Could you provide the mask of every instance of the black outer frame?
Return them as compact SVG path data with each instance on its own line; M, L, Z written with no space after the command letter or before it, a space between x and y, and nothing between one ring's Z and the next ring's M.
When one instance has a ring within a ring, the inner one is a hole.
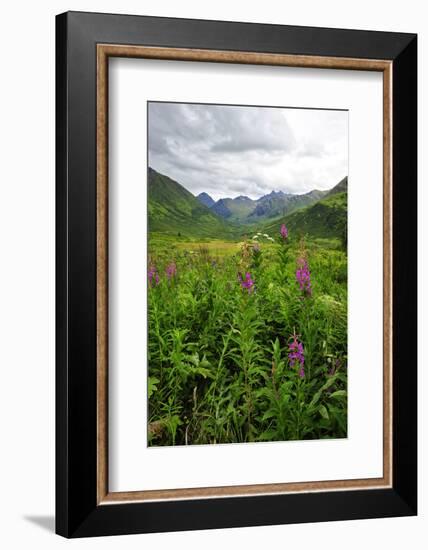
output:
M417 301L417 35L411 34L301 27L73 12L56 16L56 351L56 533L66 537L76 537L325 521L415 515L417 511L417 354L416 347ZM393 429L393 487L389 489L354 490L156 502L97 505L96 358L96 43L156 46L375 59L393 61Z

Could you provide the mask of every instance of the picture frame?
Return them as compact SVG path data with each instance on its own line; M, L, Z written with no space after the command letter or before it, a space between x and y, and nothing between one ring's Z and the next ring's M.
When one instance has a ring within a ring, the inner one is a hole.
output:
M411 34L89 13L67 12L56 17L56 410L56 533L66 537L78 537L311 522L415 515L417 511L417 359L416 345L417 297L416 290L417 222L417 35ZM108 60L113 57L123 57L274 66L373 71L383 73L383 474L382 478L297 483L172 490L149 494L137 490L122 494L108 491L108 189Z

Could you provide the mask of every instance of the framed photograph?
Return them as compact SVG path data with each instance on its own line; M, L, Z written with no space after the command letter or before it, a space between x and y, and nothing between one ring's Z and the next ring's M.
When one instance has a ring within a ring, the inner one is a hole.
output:
M417 36L410 34L70 12L56 16L57 216L56 526L60 536L75 537L415 515L417 511L416 246Z

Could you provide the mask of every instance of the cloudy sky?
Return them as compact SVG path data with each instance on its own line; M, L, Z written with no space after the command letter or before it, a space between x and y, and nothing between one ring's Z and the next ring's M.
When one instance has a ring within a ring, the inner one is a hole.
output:
M348 172L348 113L343 111L330 111L301 109L161 103L149 102L149 165L156 170L176 180L195 195L205 191L215 199L245 195L255 199L274 190L300 194L316 189L329 189L338 183Z

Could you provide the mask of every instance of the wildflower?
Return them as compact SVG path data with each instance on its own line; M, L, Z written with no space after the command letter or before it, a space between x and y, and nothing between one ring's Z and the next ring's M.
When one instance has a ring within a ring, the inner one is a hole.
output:
M297 335L293 334L292 338L293 338L292 342L289 345L289 352L288 356L291 366L295 366L296 363L300 365L304 365L304 350L302 342L300 342Z
M171 262L167 267L166 270L166 274L168 278L169 281L170 279L175 277L177 272L177 268L175 262Z
M303 378L305 376L304 365L305 358L304 357L304 350L303 343L299 341L298 336L294 333L292 337L292 341L289 345L289 350L288 357L291 367L297 366L299 368L298 373L300 378Z
M259 236L260 235L255 234L257 235L255 235L251 238L254 240L257 240Z
M262 235L266 238L269 238L269 235L265 233L265 234Z
M299 285L301 291L307 296L311 296L312 294L310 275L309 268L307 262L304 258L299 258L297 262L296 278Z
M283 240L287 239L288 237L288 230L284 223L281 226L280 233Z
M274 238L272 237L267 237L267 241L268 240L272 242L274 242Z
M248 293L249 294L253 292L254 290L254 282L251 277L251 275L249 272L245 273L245 278L243 278L242 274L238 272L238 281L240 282L241 286L243 289L247 289Z
M148 272L149 283L151 287L156 286L159 284L160 280L159 275L155 266L154 265L150 265Z

